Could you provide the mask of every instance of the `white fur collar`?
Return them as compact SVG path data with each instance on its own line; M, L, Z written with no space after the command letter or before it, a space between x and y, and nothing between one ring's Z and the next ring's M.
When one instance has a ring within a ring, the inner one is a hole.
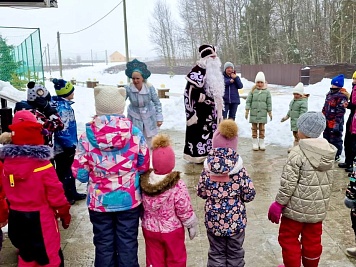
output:
M152 171L149 176L149 178L148 183L152 185L155 185L163 181L166 177L166 175L159 175L154 173L154 171Z

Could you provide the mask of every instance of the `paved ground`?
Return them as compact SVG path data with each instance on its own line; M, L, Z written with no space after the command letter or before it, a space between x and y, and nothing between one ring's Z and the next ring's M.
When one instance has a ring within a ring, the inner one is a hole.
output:
M273 201L279 185L279 178L282 168L287 156L286 149L276 146L268 146L265 152L252 152L251 147L251 139L241 139L239 141L239 152L243 158L245 166L253 180L257 191L256 199L247 205L248 223L244 247L246 252L245 258L247 267L261 266L266 267L275 267L282 262L281 255L281 250L277 240L278 226L268 222L267 213L269 205ZM356 266L356 260L348 258L344 253L345 248L355 245L349 218L349 211L343 205L344 192L347 184L347 178L343 169L336 168L334 185L328 215L324 223L323 239L323 253L319 267L347 267ZM189 188L195 210L199 219L199 234L193 241L185 240L188 252L188 266L195 267L206 266L208 243L203 222L204 218L203 209L205 202L196 196L195 189L202 165L188 164L183 161L182 157L184 134L179 132L168 132L172 137L176 153L177 165L176 169L182 172L184 180ZM88 218L88 214L84 201L73 206L72 210L73 220L69 229L62 231L62 243L67 267L93 267L94 249L92 242L92 229ZM4 247L0 254L0 266L16 266L15 250L7 238L4 243ZM139 239L139 258L141 266L145 266L144 240L140 232ZM79 185L79 189L85 192L85 185Z

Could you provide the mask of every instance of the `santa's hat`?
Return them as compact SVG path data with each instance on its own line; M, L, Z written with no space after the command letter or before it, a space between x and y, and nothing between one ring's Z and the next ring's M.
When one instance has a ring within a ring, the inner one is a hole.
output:
M155 174L163 175L168 174L172 172L175 166L175 155L173 150L168 136L163 134L158 134L160 135L155 136L152 141L152 164Z
M44 139L42 133L42 125L38 122L36 118L30 111L26 110L21 110L16 112L13 119L13 123L8 127L12 132L12 143L16 145L44 145Z
M200 46L198 51L199 51L201 58L211 57L213 56L217 56L216 52L216 48L212 45L205 44Z

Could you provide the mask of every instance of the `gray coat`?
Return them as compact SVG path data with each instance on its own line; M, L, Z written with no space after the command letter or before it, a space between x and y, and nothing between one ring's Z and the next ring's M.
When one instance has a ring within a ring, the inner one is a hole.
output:
M245 109L250 111L250 118L249 122L252 123L262 123L266 124L267 122L267 113L272 111L272 103L270 91L266 89L257 89L256 87L256 89L250 92L246 100L246 105Z
M158 132L157 121L163 121L162 106L157 94L156 89L151 84L145 83L140 91L135 87L133 83L129 83L131 84L125 86L126 92L126 99L129 98L130 103L127 110L127 117L132 121L134 126L138 127L143 133L147 137L151 137L155 136Z
M288 158L281 177L280 187L276 197L277 202L285 206L283 210L283 216L302 223L315 223L323 221L325 218L330 198L333 179L334 160L336 152L336 148L325 139L321 138L312 138L308 139L301 139L298 146L294 147L289 154Z

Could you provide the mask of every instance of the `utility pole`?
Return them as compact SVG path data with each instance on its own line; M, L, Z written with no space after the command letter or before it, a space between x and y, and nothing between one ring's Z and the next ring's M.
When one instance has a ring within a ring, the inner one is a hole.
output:
M92 67L94 65L93 62L93 53L91 48L91 59Z
M124 20L124 24L125 40L125 48L126 58L126 62L130 61L129 60L129 56L128 41L127 23L126 10L126 0L123 0L123 6ZM130 78L127 78L128 83L130 82Z
M51 64L50 57L49 44L47 44L47 49L48 57L48 61L50 76L51 74Z
M105 50L105 62L107 66L108 64L108 59L107 50Z
M60 42L60 34L58 30L57 35L58 51L59 67L60 74L60 78L63 78L62 63L61 49Z

